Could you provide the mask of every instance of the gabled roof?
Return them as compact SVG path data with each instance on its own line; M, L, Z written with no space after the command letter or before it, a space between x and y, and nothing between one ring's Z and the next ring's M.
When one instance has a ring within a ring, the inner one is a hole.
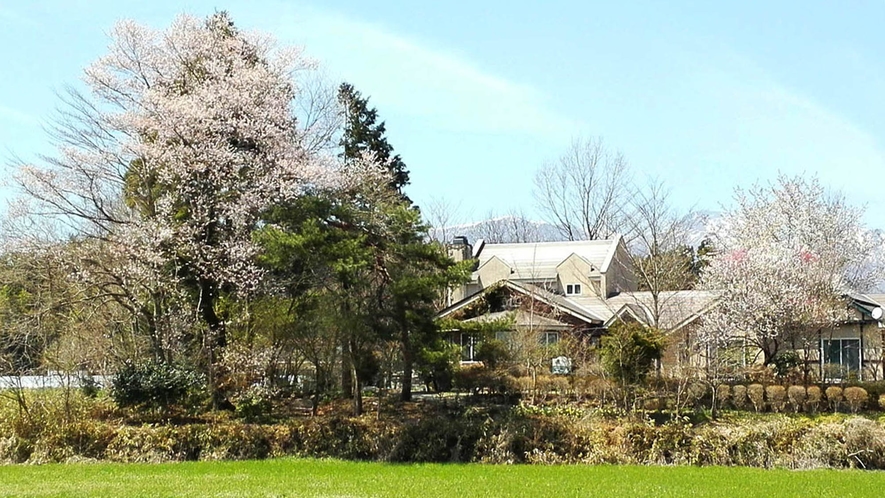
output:
M862 294L849 291L844 295L849 299L850 303L855 309L861 313L861 317L860 321L877 321L873 317L873 310L877 308L882 308L883 299L885 295L879 294Z
M613 323L619 319L623 320L629 316L640 323L645 324L652 322L652 318L649 311L645 307L638 304L625 304L620 308L603 324L606 328L610 327Z
M657 327L667 331L677 330L694 321L716 303L718 294L711 291L689 290L667 291L658 293L658 320ZM573 299L578 303L597 314L606 316L605 326L610 325L619 316L627 314L646 325L654 325L655 312L654 295L650 292L624 292L603 301L595 296L583 296Z
M530 313L523 310L516 310L514 311L503 311L490 313L472 318L464 321L470 323L483 323L506 318L513 317L517 327L546 330L567 330L573 328L570 324L535 313Z
M598 315L563 296L552 293L534 285L523 283L518 283L511 280L505 280L493 286L489 287L444 309L437 314L437 318L444 318L476 301L492 290L503 286L521 294L529 296L562 312L591 324L600 324L605 321L605 317Z
M605 272L610 264L619 244L622 240L621 235L612 239L602 240L530 243L496 244L485 244L481 247L476 256L480 266L493 257L497 257L513 269L512 279L525 280L554 280L557 275L557 267L572 254L576 254L590 263L593 267Z

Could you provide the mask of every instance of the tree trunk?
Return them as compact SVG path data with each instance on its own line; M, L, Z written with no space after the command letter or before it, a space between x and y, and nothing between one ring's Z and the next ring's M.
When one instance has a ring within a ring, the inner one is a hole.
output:
M205 343L207 359L208 385L212 402L213 409L228 408L230 404L220 389L221 378L219 365L221 354L227 343L224 323L217 314L215 308L217 297L217 282L202 277L199 281L200 294L199 309L202 318L206 324L208 329Z
M353 397L353 412L354 416L360 416L363 412L363 404L361 388L361 384L359 380L357 370L355 364L351 361L351 377Z
M356 348L353 341L347 340L347 347L348 351L345 356L348 360L349 367L353 412L354 416L360 416L363 412L363 405L361 383L358 374L355 356Z
M403 369L402 384L401 401L408 402L412 400L412 381L414 357L409 332L404 330L402 333L402 339Z
M353 387L351 373L351 353L349 349L349 340L345 338L342 340L341 369L341 392L346 396L352 393Z

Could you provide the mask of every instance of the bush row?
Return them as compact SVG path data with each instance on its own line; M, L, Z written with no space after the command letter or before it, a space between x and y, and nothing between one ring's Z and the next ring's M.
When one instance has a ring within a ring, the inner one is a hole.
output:
M781 413L785 411L814 413L828 409L835 412L845 408L854 414L865 408L875 409L880 408L885 409L885 393L873 397L864 388L857 386L842 387L838 386L830 386L826 387L793 385L790 386L751 384L746 386L742 385L719 385L716 390L716 396L721 406L744 410L750 409L760 412L768 410Z
M89 459L125 462L156 462L189 460L256 459L285 456L320 457L401 462L449 462L737 465L761 467L885 469L885 427L882 422L859 417L832 415L811 418L777 414L696 424L678 417L661 424L642 419L602 417L572 406L548 407L518 406L514 408L460 408L434 412L414 421L378 420L374 417L316 417L275 424L249 424L236 421L179 425L126 425L114 421L86 417L50 426L35 427L25 422L0 425L0 462L65 462Z

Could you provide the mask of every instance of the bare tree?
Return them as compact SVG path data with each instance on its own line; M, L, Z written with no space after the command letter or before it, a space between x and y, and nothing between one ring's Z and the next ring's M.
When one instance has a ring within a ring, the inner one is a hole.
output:
M452 238L456 235L452 230L454 225L458 222L459 216L459 206L454 204L448 199L440 197L432 197L422 209L422 214L427 223L431 226L429 233L431 240L444 244L450 243Z
M298 72L295 79L299 90L293 102L295 114L303 131L302 145L308 153L327 153L339 147L339 136L343 129L344 119L344 111L337 97L338 84L331 82L326 73L321 70L307 69Z
M621 230L622 207L627 194L628 176L628 163L621 152L612 150L605 146L601 138L575 139L568 150L556 161L545 165L536 172L534 195L540 209L549 222L555 225L563 237L569 240L589 240L609 237Z
M650 310L653 327L662 327L661 317L665 309L678 304L679 295L672 292L691 288L696 277L693 271L694 253L689 236L692 221L697 215L692 211L680 212L670 203L670 191L660 179L650 179L645 187L634 190L624 217L625 238L630 250L629 261L639 289L648 293L643 304Z

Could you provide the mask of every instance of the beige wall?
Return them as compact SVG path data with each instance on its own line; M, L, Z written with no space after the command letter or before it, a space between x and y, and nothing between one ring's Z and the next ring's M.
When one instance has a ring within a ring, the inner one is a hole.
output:
M809 337L809 346L807 350L800 344L786 344L786 349L796 351L801 359L807 359L809 370L813 377L820 379L822 374L820 364L821 358L820 339L859 339L861 343L862 364L859 380L866 381L883 380L883 338L885 330L872 323L852 323L836 327L823 329L817 334L812 333ZM707 365L706 355L694 346L696 324L689 325L668 335L668 343L661 362L664 374L675 373L684 368L702 369ZM744 356L751 364L754 357L757 363L762 364L762 355L754 348L745 351Z
M477 278L480 288L486 288L502 280L509 279L511 274L511 268L496 256L487 261L477 270L478 278Z
M633 273L631 262L625 246L621 243L618 245L612 260L603 277L603 283L607 294L602 297L607 297L620 292L635 291L637 287Z
M591 271L592 266L585 259L573 254L557 266L557 276L558 292L562 294L566 293L566 285L571 284L581 284L582 288L582 295L592 295L598 292L599 286L598 277L591 278L591 273L599 273Z

